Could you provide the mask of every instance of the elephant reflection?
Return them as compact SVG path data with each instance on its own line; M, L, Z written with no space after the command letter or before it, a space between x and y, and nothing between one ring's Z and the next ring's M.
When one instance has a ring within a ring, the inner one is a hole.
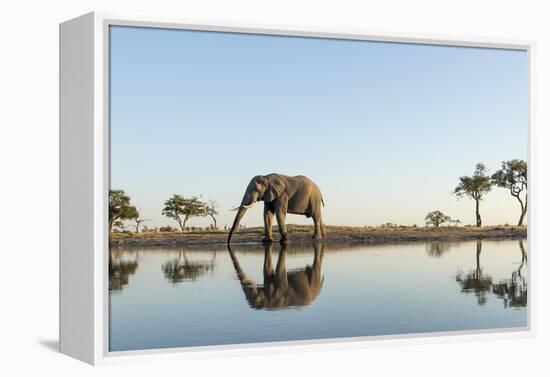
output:
M164 263L161 268L162 268L165 278L175 284L187 281L194 281L201 276L213 270L215 264L216 254L215 250L211 261L193 261L188 259L185 251L180 251L178 257L171 261Z
M504 300L504 307L509 307L514 308L527 306L528 286L526 279L522 274L522 269L527 261L527 255L523 244L523 240L519 240L519 246L521 253L521 263L516 271L512 272L511 279L501 281L497 284L493 284L492 289L493 293L498 297Z
M133 260L122 260L122 252L109 251L109 265L109 291L117 292L122 290L129 282L129 276L135 274L138 266L139 255L136 251ZM114 254L118 254L115 259Z
M274 310L309 305L316 299L320 292L323 284L323 279L321 275L321 268L324 251L324 245L318 243L314 244L314 256L313 265L300 269L286 271L286 245L282 243L275 270L272 263L272 243L264 244L263 284L258 284L249 279L241 268L236 255L229 246L229 253L249 306L254 309Z
M482 242L478 239L476 247L476 269L465 275L465 276L461 273L456 276L456 280L460 285L462 289L462 292L467 293L473 292L477 298L478 304L483 305L487 302L486 293L492 289L492 277L484 275L480 265L480 256L482 248Z

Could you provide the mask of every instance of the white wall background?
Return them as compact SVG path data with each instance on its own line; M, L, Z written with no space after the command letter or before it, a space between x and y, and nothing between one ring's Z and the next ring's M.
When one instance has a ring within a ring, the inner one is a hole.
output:
M327 375L405 375L420 373L427 376L491 375L495 376L546 375L550 369L547 358L550 347L548 295L550 268L548 261L549 243L545 234L550 226L547 216L549 184L549 170L545 162L549 157L549 109L550 25L544 1L463 0L459 1L423 0L348 1L290 0L249 1L179 0L85 0L77 1L61 0L41 1L2 1L0 29L2 56L0 60L0 159L3 173L0 188L0 233L3 239L0 249L0 275L3 300L0 315L1 352L0 375L36 375L57 373L61 375L166 375L178 372L188 375L258 375L272 376L284 374ZM428 33L433 35L500 37L536 39L538 44L536 60L536 115L538 142L538 214L536 243L538 256L531 259L536 265L536 290L538 326L538 335L534 338L490 341L441 343L430 341L421 344L370 348L349 347L346 351L330 350L241 357L227 357L219 359L93 368L52 351L57 345L58 319L58 23L91 10L99 10L206 20L221 20L359 28L376 31Z

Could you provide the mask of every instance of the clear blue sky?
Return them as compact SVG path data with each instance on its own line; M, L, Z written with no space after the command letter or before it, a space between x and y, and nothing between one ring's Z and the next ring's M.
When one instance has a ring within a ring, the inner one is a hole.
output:
M528 133L528 67L526 51L239 34L128 27L112 27L111 35L111 188L126 190L145 217L154 220L147 226L176 225L161 215L164 201L174 193L216 200L220 205L219 225L231 224L234 213L227 211L238 204L250 179L255 175L274 173L309 176L321 187L325 202L324 216L326 224L345 225L377 225L387 222L422 225L427 212L438 209L466 224L474 222L474 203L467 199L458 200L451 194L460 176L472 174L477 161L484 162L491 172L500 167L501 161L516 158L527 159ZM495 188L480 205L484 224L516 223L519 216L519 206L506 190ZM261 203L245 215L243 223L249 226L262 224ZM189 225L207 226L211 219L191 219ZM310 223L302 216L288 216L289 223Z

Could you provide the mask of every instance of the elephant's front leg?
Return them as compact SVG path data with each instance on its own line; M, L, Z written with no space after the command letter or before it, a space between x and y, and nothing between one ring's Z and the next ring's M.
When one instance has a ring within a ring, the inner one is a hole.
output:
M287 240L286 218L286 209L284 208L280 208L276 210L276 216L280 234L281 234L281 242L286 242Z
M276 290L277 290L276 294L283 295L288 291L288 275L286 269L286 246L283 244L279 254L275 273L276 285Z
M264 242L271 242L273 241L272 236L272 223L274 214L273 210L266 205L264 207L264 231L265 235L263 241Z

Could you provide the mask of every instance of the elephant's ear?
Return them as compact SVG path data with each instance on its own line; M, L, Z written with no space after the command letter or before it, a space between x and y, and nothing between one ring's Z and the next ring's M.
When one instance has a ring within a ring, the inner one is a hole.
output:
M263 197L265 203L266 202L271 202L275 200L279 197L284 193L285 187L284 182L279 178L271 178Z

